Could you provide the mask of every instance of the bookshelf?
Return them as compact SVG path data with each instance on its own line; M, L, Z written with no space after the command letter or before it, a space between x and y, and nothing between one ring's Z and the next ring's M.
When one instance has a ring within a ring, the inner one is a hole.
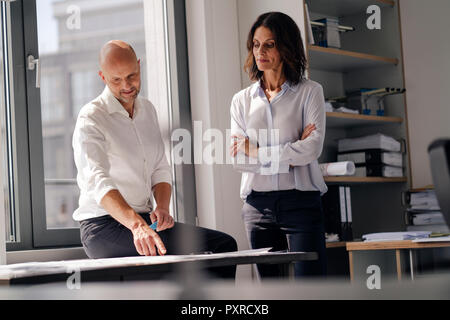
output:
M344 96L346 92L359 88L376 88L389 87L404 88L403 67L398 0L306 0L311 20L329 17L339 18L339 25L355 27L355 31L340 33L341 41L341 48L326 48L310 43L306 35L309 78L323 85L325 98ZM404 209L401 203L401 193L407 189L410 182L408 149L403 156L404 168L404 177L397 178L344 176L340 177L325 177L326 185L342 185L351 187L353 226L354 239L358 239L365 233L406 230L402 214ZM327 112L326 117L327 127L323 151L318 163L337 162L338 139L358 137L381 132L398 140L408 141L407 130L405 94L385 97L385 116ZM369 30L366 26L366 8L373 4L378 5L381 10L382 24L380 30ZM327 248L333 248L333 244L327 244Z
M361 68L376 67L382 67L388 65L394 65L398 64L398 59L385 57L363 53L333 48L327 48L314 45L308 45L309 57L309 62L310 68L335 72L344 72Z
M353 184L376 183L390 183L403 182L407 182L407 179L404 177L396 177L392 178L384 177L359 177L349 176L337 177L331 176L329 177L324 177L325 182L329 184Z
M388 124L399 124L403 122L403 118L398 117L380 116L370 115L352 114L333 112L326 112L327 120L327 127L332 128L345 128L365 126L369 126L374 125L374 126Z
M338 241L340 242L327 242L326 244L326 248L345 248L347 243L348 242L342 241Z
M383 8L393 7L395 5L395 1L389 0L337 0L315 0L307 3L311 12L320 12L327 15L340 17L348 15L352 15L357 13L364 12L369 5L375 4Z

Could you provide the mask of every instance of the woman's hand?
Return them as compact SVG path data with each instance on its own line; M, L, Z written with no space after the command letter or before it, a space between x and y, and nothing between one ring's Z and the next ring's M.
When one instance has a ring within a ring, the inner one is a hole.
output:
M309 124L304 128L304 132L303 130L300 140L304 140L316 129L315 124ZM293 167L291 164L290 166L291 170Z
M316 129L315 124L309 124L304 128L304 132L303 130L300 140L304 140Z
M245 153L248 157L257 158L258 156L258 147L250 142L248 138L240 135L232 135L231 137L233 140L232 146L231 144L230 148L230 155L234 158L239 151Z
M240 135L232 135L233 142L230 148L230 155L234 158L239 151L245 153L248 157L257 158L258 156L258 147L250 142L248 138ZM315 124L308 124L304 129L301 136L300 140L305 140L316 129Z

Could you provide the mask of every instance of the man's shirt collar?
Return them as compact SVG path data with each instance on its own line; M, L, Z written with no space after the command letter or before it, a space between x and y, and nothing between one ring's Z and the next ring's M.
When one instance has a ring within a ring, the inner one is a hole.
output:
M105 88L101 96L104 102L106 109L107 110L109 114L116 113L120 113L128 117L129 117L129 114L119 101L113 94L107 85ZM138 102L137 104L138 99L135 99L134 109L133 112L135 116L137 109Z

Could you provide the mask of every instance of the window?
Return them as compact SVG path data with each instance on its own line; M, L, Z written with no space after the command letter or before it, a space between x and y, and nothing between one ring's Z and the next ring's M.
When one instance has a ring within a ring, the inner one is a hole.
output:
M11 16L11 43L7 48L13 53L10 67L14 78L12 112L8 113L7 103L2 104L2 129L11 143L12 150L2 148L2 163L9 179L2 178L3 186L7 181L8 194L13 201L7 202L7 225L11 234L17 228L19 236L8 244L8 250L13 250L72 245L80 245L78 223L72 220L72 213L77 208L79 192L76 182L76 170L73 159L72 136L77 116L82 106L103 92L104 85L98 74L98 54L102 45L110 39L120 39L130 43L141 61L142 86L141 95L150 99L157 109L169 160L171 147L170 132L173 125L180 127L179 123L190 123L185 27L184 12L184 1L164 0L145 1L141 0L47 0L31 1L18 0L9 3L1 2ZM193 176L193 166L174 167L174 199L179 202L171 204L175 213L182 212L180 220L187 221L183 211L195 213L195 194L192 198L193 180L185 178ZM8 136L8 120L11 124L11 135ZM184 197L184 190L188 190L189 198ZM173 119L179 119L179 113L184 115L182 121ZM181 183L177 184L177 175ZM14 228L15 218L18 223ZM180 85L183 80L186 84Z
M41 112L42 122L45 124L44 131L46 126L56 123L62 123L65 119L65 110L66 108L64 98L65 91L64 84L64 78L60 69L48 70L44 69L41 73Z
M81 71L73 71L71 74L71 89L70 96L71 94L72 117L76 119L83 105L95 98L101 91L103 87L103 83L100 82L98 74L94 71L97 66L93 66L91 70Z

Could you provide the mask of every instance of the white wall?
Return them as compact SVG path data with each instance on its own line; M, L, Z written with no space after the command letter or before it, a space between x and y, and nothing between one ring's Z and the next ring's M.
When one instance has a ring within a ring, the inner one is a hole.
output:
M241 85L237 7L236 0L187 0L186 5L187 29L192 120L202 122L203 131L210 128L217 128L225 135L226 129L230 128L230 116L229 112L232 96L241 89ZM239 197L240 174L234 171L230 165L213 164L215 165L195 164L195 172L198 216L200 225L206 227L223 231L233 236L237 241L240 250L248 249L247 241L241 216L242 202ZM237 278L247 278L251 275L249 266L239 266ZM202 150L194 149L194 158L199 156ZM225 145L223 152L227 152ZM199 138L194 136L193 140Z
M3 157L0 157L0 265L6 264L6 225L5 206L4 181L3 162ZM0 130L0 141L3 142L2 131L4 130ZM1 151L0 155L2 155ZM0 108L2 110L4 109Z
M446 0L400 0L400 7L405 75L406 96L412 179L412 188L418 188L432 184L432 180L427 150L429 143L439 137L450 137L450 42L448 32L450 28L450 21L448 17L450 10L450 1Z
M305 37L303 0L237 0L238 5L239 27L239 36L241 66L243 65L247 56L247 50L246 46L248 34L252 25L256 20L258 16L266 12L273 11L278 11L287 14L296 22L300 29L302 37L305 46ZM243 87L247 87L251 83L247 74L241 67L241 75Z

